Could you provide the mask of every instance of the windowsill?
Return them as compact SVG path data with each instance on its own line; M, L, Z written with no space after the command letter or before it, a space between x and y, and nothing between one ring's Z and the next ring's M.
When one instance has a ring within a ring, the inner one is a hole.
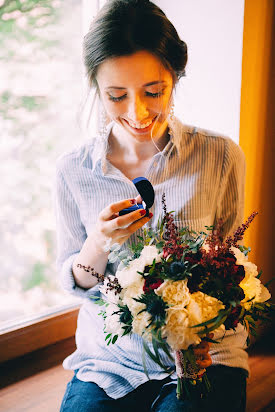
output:
M62 310L57 313L50 314L44 317L36 319L22 325L5 330L0 332L0 363L25 355L29 353L64 340L75 335L79 305L78 305L71 308Z

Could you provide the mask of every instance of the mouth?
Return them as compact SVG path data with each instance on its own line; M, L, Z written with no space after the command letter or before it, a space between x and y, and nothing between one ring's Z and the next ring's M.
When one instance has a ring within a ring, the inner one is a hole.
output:
M131 121L124 119L123 120L127 125L129 127L136 133L142 134L143 133L147 133L152 128L157 116L155 116L155 117L141 124L137 124Z

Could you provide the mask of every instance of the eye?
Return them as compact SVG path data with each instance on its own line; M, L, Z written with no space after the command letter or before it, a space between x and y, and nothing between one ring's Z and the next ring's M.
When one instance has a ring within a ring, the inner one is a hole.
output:
M126 97L126 94L125 94L121 96L115 97L111 95L108 93L109 100L113 101L114 102L118 102L122 100Z
M162 96L164 94L164 90L166 89L164 89L160 91L155 93L147 92L147 91L145 92L146 96L156 98Z

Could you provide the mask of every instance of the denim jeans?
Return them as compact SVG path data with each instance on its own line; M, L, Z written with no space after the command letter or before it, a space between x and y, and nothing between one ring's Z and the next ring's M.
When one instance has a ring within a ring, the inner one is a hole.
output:
M246 404L246 382L247 372L239 368L232 368L221 365L217 365L207 368L207 374L213 389L211 393L204 399L199 401L179 400L176 397L176 385L168 378L159 381L155 380L148 381L123 397L116 400L108 396L102 388L92 382L85 382L81 381L76 378L76 371L74 376L68 384L61 406L60 412L170 412L197 412L202 411L221 412L245 412Z

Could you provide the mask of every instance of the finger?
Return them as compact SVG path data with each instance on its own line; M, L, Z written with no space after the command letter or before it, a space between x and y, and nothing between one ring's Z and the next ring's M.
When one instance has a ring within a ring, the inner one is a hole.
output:
M125 215L119 216L115 219L110 219L107 221L105 221L103 230L104 234L108 236L112 235L116 236L117 234L113 233L114 231L119 230L127 229L132 223L142 218L145 214L145 210L143 209L139 209L137 210L129 213ZM121 232L119 235L120 237L125 235L128 233L126 232Z
M205 368L211 366L212 362L212 360L209 354L203 359L197 359L196 361L197 365L201 368Z
M136 202L136 200L134 199L124 199L124 200L114 203L111 204L106 207L100 212L99 217L101 220L106 221L110 220L115 214L124 209L133 206Z
M126 228L119 231L119 236L127 236L128 234L128 237L139 229L144 225L149 222L149 220L153 217L151 216L145 216L138 220L133 223Z
M214 333L209 333L211 334L207 334L207 337L211 339L215 338L214 337ZM212 344L212 342L208 342L209 347L209 349Z
M206 348L197 348L199 349L195 348L197 349L193 349L195 356L197 356L204 355L208 353L208 349Z
M205 341L200 341L202 342L198 345L194 346L193 347L194 350L201 349L205 349L209 350L209 342Z

